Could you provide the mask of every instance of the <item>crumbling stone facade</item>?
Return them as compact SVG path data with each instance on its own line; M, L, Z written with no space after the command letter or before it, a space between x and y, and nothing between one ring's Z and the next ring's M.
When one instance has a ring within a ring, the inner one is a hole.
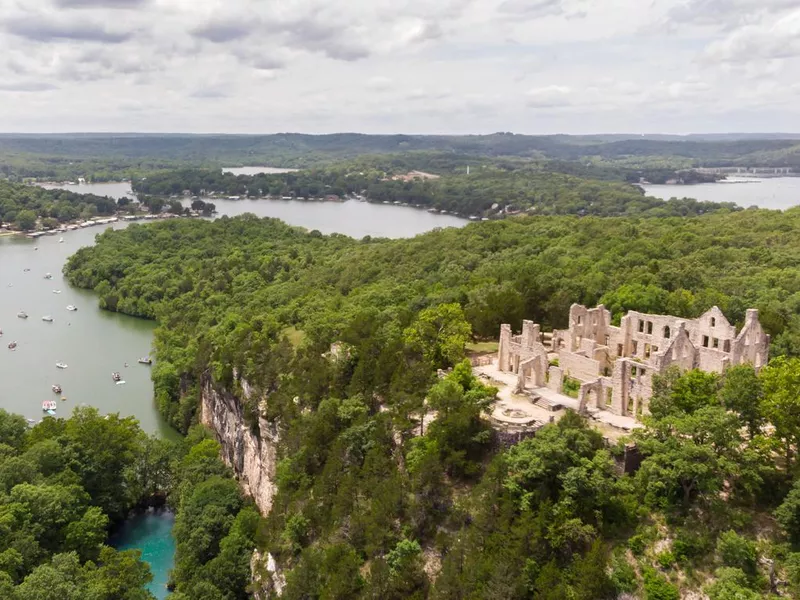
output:
M619 326L612 325L611 312L601 305L591 309L574 303L570 308L569 329L553 331L549 349L545 346L539 325L524 320L521 335L513 335L510 325L501 325L498 355L498 369L518 375L518 392L528 388L546 387L560 392L566 376L581 382L578 400L582 410L606 410L619 415L636 417L647 412L648 402L652 395L652 378L654 374L663 374L670 366L678 366L681 370L698 369L721 374L727 367L747 363L759 369L767 363L769 351L769 337L761 326L756 309L747 309L743 328L738 333L718 307L713 307L695 320L665 315L655 315L631 311L621 318ZM557 355L559 366L551 366L548 355Z

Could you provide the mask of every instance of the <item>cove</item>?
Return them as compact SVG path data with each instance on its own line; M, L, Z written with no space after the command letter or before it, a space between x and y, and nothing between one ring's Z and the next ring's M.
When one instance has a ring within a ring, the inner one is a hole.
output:
M643 185L646 195L652 196L666 200L674 197L679 198L690 197L701 201L722 202L732 202L744 208L755 206L760 208L784 210L800 204L800 177L776 177L774 178L748 178L742 182L736 183L732 182L710 183L687 185Z
M110 545L119 550L126 550L137 549L141 551L143 561L149 564L153 579L147 588L158 600L163 600L169 593L167 587L170 571L174 566L175 543L172 533L172 528L174 524L174 514L169 510L149 510L135 515L123 522L118 530L114 533L109 541Z

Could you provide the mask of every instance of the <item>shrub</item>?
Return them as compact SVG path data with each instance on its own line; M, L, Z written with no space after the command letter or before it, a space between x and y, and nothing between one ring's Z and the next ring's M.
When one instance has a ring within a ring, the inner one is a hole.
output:
M635 571L622 554L616 554L612 559L612 569L610 577L613 584L618 594L622 594L627 593L634 594L638 587L637 579Z
M711 600L759 600L762 596L748 587L748 576L741 569L726 567L717 570L716 575L717 580L703 589Z
M563 380L562 387L562 393L570 397L577 398L581 386L581 382L575 379L568 376L565 376Z
M794 544L800 545L800 480L798 480L793 487L782 503L775 512L775 516L787 535Z
M717 543L717 551L724 565L728 567L738 568L747 573L754 573L756 569L757 552L755 543L739 535L735 532L731 530L721 534Z
M665 551L660 553L656 556L656 560L663 570L669 569L676 561L674 554L670 551Z
M630 548L634 555L641 556L644 552L647 545L645 538L642 534L637 534L628 539L628 547Z
M684 529L678 532L672 544L672 551L677 561L684 562L694 558L710 554L713 548L713 543L706 534L698 534L688 530Z
M645 596L646 600L680 600L679 590L664 577L651 568L645 570L644 575L644 582Z

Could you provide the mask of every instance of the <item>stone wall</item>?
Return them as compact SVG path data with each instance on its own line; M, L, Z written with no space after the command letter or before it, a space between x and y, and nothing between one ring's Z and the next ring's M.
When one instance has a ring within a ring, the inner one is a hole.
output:
M559 366L565 374L584 382L595 380L600 376L600 364L597 360L573 353L562 350L559 354Z

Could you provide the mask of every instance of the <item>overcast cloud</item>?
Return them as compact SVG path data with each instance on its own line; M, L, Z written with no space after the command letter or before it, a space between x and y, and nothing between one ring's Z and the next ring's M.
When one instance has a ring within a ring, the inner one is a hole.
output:
M498 131L528 133L800 131L800 0L279 0L0 0L0 131L118 131L266 133L279 131L397 133L487 133Z

